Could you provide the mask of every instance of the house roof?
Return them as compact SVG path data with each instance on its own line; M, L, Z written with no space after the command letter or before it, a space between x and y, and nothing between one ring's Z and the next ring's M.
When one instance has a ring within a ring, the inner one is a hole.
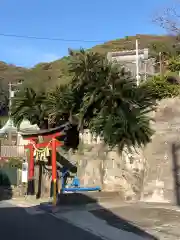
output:
M20 126L18 130L17 127L14 126L13 120L9 118L5 125L0 129L0 137L4 137L7 134L11 132L11 134L15 135L19 132L21 131L26 132L31 131L35 131L39 130L39 127L36 125L31 125L29 121L27 120L22 121L22 124L21 122Z
M17 134L17 129L14 125L12 119L8 119L8 120L4 126L0 129L0 136L3 136L9 133L10 132L13 134Z
M123 51L109 52L107 54L107 59L109 60L118 59L118 61L131 61L136 59L136 50L125 50L127 51ZM139 58L141 58L147 60L148 58L149 53L149 49L147 48L143 49L138 49Z
M27 129L23 130L22 130L19 132L22 136L24 138L32 137L45 136L53 134L57 132L63 132L67 130L72 125L68 122L66 123L65 123L57 127L49 129L44 129L40 130L38 129L34 130L32 129L31 131L27 131Z

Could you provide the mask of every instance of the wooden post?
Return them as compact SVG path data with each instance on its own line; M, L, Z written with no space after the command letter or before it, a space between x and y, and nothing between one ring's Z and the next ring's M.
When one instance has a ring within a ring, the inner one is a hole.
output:
M52 141L52 175L53 191L53 205L56 205L57 200L56 191L57 178L57 174L56 159L56 140L53 136Z
M28 177L28 182L27 195L33 195L35 194L34 179L34 148L32 144L29 144L29 162Z

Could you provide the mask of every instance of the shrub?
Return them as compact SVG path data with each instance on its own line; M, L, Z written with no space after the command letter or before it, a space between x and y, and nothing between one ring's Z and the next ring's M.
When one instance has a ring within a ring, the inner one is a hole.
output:
M141 87L148 87L152 93L154 99L160 100L166 98L171 98L176 97L180 95L180 85L177 83L172 83L168 82L168 76L161 77L159 76L154 76L146 82L141 85Z
M179 56L177 57L173 57L170 59L169 60L168 65L168 69L172 72L179 72L180 70L180 57Z
M7 162L4 163L3 167L10 168L16 168L21 169L22 167L22 159L21 158L11 157L10 157Z

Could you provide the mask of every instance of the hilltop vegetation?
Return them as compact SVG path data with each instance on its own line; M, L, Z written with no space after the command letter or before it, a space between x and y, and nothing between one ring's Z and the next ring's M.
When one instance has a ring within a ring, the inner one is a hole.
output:
M71 77L68 69L68 65L69 57L64 57L56 61L48 63L40 63L30 69L19 67L13 65L9 65L3 62L0 62L0 96L1 96L0 103L1 101L0 110L0 114L3 115L7 113L7 109L8 101L7 97L8 95L8 90L7 86L9 81L13 82L18 80L22 80L26 86L32 87L36 90L45 90L51 88L53 88L57 85L61 85L67 83L71 81ZM145 35L139 35L135 36L128 36L122 39L118 39L104 43L105 44L98 45L87 51L97 52L101 54L106 55L110 51L115 51L135 49L135 39L138 38L139 40L139 48L149 48L150 50L151 56L158 58L158 52L162 52L166 54L174 55L177 50L176 46L177 40L175 37L167 36Z
M159 50L163 51L164 49L169 50L172 48L173 44L175 44L177 39L171 36L167 36L147 35L137 35L135 36L126 36L125 38L113 40L100 45L98 45L92 48L93 51L96 51L103 54L108 52L111 51L118 51L135 49L135 40L138 39L139 41L139 48L150 48L150 49L152 52L153 55L154 51L154 47L153 49L154 44L157 45L158 49Z

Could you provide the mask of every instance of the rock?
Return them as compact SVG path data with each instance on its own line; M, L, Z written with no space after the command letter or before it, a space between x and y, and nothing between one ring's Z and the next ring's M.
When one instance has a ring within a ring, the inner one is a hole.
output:
M157 110L154 114L155 121L152 125L156 132L152 138L152 142L147 145L143 152L145 158L147 162L148 168L147 175L145 179L145 182L143 194L143 199L156 197L158 199L157 194L162 195L158 197L166 202L175 202L177 193L174 190L174 183L175 175L173 170L173 166L172 143L180 143L180 98L175 98L173 99L165 99L159 102ZM161 192L158 190L159 188L158 182L161 182L162 186Z

